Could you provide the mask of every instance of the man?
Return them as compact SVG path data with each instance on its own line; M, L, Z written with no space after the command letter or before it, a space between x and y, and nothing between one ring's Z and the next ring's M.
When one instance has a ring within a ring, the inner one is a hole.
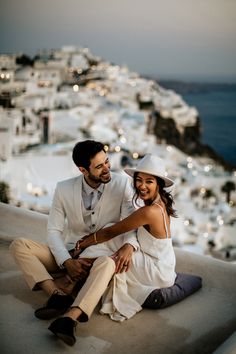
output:
M20 267L27 283L32 290L41 288L50 296L46 305L35 311L35 316L41 319L50 319L64 313L75 301L71 295L66 293L58 287L51 274L65 269L70 280L75 282L87 278L95 258L99 256L115 256L116 272L125 271L129 266L133 251L139 247L134 233L110 241L100 247L99 245L84 258L73 258L73 254L69 252L66 246L74 247L76 242L84 235L98 230L106 225L116 222L130 214L133 210L132 201L132 190L128 179L124 176L110 172L110 162L102 143L91 140L87 140L76 144L73 150L73 161L82 173L77 177L57 183L48 221L48 228L47 245L22 238L13 241L10 247L13 256ZM63 235L67 226L66 237L63 241Z

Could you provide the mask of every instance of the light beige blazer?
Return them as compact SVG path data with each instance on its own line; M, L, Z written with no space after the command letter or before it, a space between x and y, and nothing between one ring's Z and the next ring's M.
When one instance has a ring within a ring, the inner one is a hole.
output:
M134 211L132 204L132 200L133 192L131 186L130 179L123 174L111 173L111 181L104 185L104 191L101 197L93 211L91 216L93 225L91 229L85 222L83 216L86 211L83 204L82 195L82 183L83 175L60 182L57 185L49 215L48 224L48 244L58 264L62 265L66 259L70 258L66 244L71 244L72 249L75 245L76 241L85 235L98 230L109 224L118 222L120 219L124 218ZM85 251L84 256L89 257L96 257L102 255L111 255L121 247L124 243L131 243L135 248L139 248L135 232L131 232L117 237L105 243L90 247Z

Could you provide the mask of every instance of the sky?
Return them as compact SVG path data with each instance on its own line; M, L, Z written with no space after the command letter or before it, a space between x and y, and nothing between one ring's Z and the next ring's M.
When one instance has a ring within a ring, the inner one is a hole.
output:
M41 49L58 49L65 45L73 45L87 47L96 55L118 65L127 65L130 70L159 79L176 79L186 81L209 81L236 82L236 0L89 0L0 0L0 53L23 53L33 56Z

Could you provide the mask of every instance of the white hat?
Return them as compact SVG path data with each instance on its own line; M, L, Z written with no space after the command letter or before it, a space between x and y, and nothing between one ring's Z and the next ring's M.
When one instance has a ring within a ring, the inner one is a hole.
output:
M133 177L135 172L141 172L156 176L160 178L164 181L165 185L165 187L169 187L173 185L174 183L172 180L166 177L166 173L163 160L160 158L154 155L148 154L146 154L139 162L135 168L125 168L124 170L129 176Z

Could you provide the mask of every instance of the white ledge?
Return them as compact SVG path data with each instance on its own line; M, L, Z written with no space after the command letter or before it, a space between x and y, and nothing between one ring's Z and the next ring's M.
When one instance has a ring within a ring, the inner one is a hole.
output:
M175 248L177 263L177 271L201 276L203 281L203 288L174 306L161 310L143 310L133 318L119 325L110 320L107 316L102 316L96 311L89 322L78 325L76 345L70 349L70 353L93 354L112 353L135 354L148 353L183 354L196 353L207 354L216 351L221 354L232 353L231 348L236 348L236 339L234 333L236 326L236 265L205 256L195 254ZM34 309L44 303L46 299L42 292L30 292L26 285L20 272L9 255L6 243L2 243L1 255L3 272L0 277L1 287L0 301L2 305L1 325L3 329L4 347L4 353L22 352L29 354L34 353L37 346L37 354L46 353L56 354L64 352L65 348L62 344L52 340L47 331L48 322L36 321L33 314ZM47 215L0 203L0 241L10 241L19 237L25 237L37 241L46 242Z

